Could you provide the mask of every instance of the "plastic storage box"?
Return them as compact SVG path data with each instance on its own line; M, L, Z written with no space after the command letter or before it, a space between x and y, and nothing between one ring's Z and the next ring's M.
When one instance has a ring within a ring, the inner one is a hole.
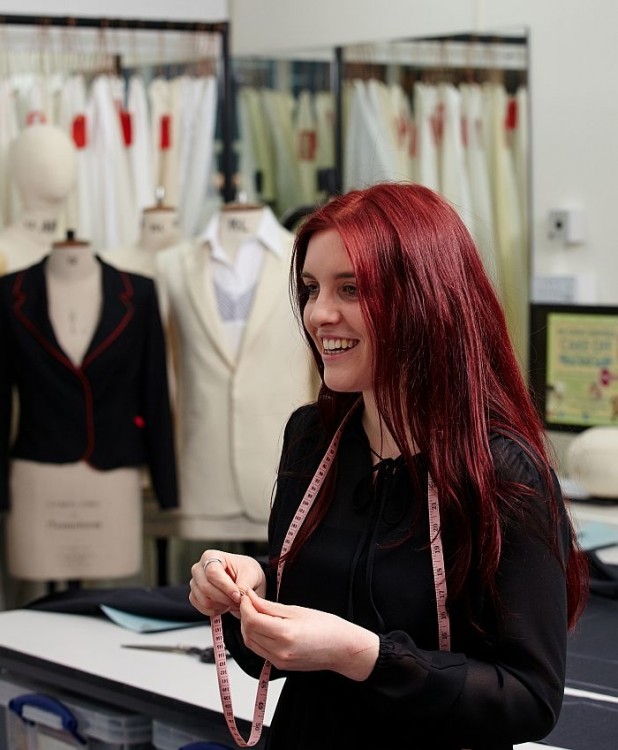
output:
M0 678L0 711L2 715L0 722L0 748L8 750L37 750L50 747L61 749L77 747L89 750L151 750L152 720L148 717L61 691L49 686L3 674Z
M154 719L152 727L152 744L156 750L179 750L183 749L192 750L219 750L236 748L236 745L228 730L226 725L222 726L213 723L212 727L193 727L189 725L177 726Z

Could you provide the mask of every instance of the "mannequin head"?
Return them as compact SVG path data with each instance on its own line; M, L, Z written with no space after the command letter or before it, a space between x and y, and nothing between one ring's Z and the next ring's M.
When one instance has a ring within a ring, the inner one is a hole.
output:
M46 124L36 124L26 128L11 144L9 154L9 166L25 209L51 208L63 204L76 182L77 170L77 159L75 146L68 135L61 129L55 126Z

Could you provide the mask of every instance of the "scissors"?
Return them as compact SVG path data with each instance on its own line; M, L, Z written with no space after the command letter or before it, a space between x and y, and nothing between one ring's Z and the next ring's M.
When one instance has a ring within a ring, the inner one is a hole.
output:
M122 644L122 648L128 648L141 650L162 652L169 653L180 653L198 657L201 662L208 663L215 663L214 649L212 646L203 648L185 645L141 644ZM226 651L226 655L229 659L232 655Z

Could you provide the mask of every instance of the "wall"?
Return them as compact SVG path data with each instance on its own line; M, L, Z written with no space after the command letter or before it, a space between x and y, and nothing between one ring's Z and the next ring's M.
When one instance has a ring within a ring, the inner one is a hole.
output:
M533 262L536 272L546 274L584 274L593 270L597 282L596 295L585 291L579 300L618 303L618 103L613 78L618 66L618 46L615 42L618 25L618 4L613 0L593 0L585 4L575 0L390 0L381 3L367 0L229 0L234 54L264 53L276 56L276 52L382 39L471 31L482 32L526 26L530 33L531 102ZM547 212L552 208L581 207L586 213L588 237L586 245L567 247L547 238Z

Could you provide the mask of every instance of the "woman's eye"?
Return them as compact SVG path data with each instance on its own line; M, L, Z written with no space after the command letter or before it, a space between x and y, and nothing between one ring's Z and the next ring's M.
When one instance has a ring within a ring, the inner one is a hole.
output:
M357 286L353 284L345 284L342 289L345 295L348 296L357 296L358 293Z
M309 298L313 298L317 296L319 289L317 284L313 283L305 283L304 290L305 288L305 292Z

